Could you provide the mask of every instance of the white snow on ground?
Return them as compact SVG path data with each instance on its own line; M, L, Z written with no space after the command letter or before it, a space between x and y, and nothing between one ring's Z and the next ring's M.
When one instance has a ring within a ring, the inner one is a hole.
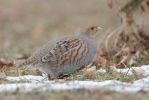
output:
M101 89L101 88L113 90L120 92L125 92L127 91L132 92L136 92L141 90L148 91L149 91L149 77L144 78L139 80L137 80L133 83L119 82L121 81L112 80L108 80L100 82L90 81L77 81L79 80L72 81L68 81L61 83L53 81L49 81L45 76L39 76L25 75L27 76L11 77L7 77L7 80L10 81L14 82L14 83L10 84L0 84L0 91L16 91L14 90L18 89L23 92L32 91L30 90L37 89L42 91L47 90L64 90L73 89L86 88ZM145 75L149 75L149 65L144 65L146 66L138 67L134 67L134 69L140 69L144 70L145 74ZM132 74L131 70L133 69L131 68L129 69L117 69L119 73L120 72L124 73L128 72L128 74ZM24 81L27 83L22 83L22 81ZM17 81L18 81L16 84L15 82ZM19 81L21 83L18 83Z

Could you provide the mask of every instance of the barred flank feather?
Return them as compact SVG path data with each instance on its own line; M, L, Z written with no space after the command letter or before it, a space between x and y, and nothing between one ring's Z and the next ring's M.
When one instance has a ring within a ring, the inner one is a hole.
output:
M17 63L16 66L17 68L21 68L25 66L26 65L32 64L31 63L29 59L28 59L24 61L22 61Z

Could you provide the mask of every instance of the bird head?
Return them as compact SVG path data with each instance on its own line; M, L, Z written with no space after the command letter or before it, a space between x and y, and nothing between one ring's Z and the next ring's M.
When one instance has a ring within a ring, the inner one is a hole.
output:
M89 34L89 35L93 36L97 31L102 29L102 28L95 25L91 25L84 27L81 31L81 33Z

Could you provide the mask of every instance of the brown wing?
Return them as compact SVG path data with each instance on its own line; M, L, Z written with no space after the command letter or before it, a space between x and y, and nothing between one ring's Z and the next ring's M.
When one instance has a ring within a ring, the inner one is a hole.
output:
M70 38L64 38L64 39L59 41L54 44L56 44L54 48L50 50L50 52L44 56L42 57L42 61L45 62L50 62L54 64L60 64L58 65L64 64L65 61L66 63L67 58L68 60L71 55L72 55L73 51L75 51L78 47L81 43L82 44L83 41L77 38L71 37L72 38L68 37Z
M89 53L89 48L86 42L82 40L80 40L78 45L75 47L71 49L64 53L60 56L58 62L59 60L59 64L60 66L63 65L67 64L72 65L76 65L77 66L81 64L86 65L86 61L85 60L87 56Z

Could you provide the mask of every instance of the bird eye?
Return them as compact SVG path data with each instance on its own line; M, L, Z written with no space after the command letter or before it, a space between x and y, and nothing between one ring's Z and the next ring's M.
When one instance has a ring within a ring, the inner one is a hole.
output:
M94 30L93 26L92 28L91 26L91 30Z

